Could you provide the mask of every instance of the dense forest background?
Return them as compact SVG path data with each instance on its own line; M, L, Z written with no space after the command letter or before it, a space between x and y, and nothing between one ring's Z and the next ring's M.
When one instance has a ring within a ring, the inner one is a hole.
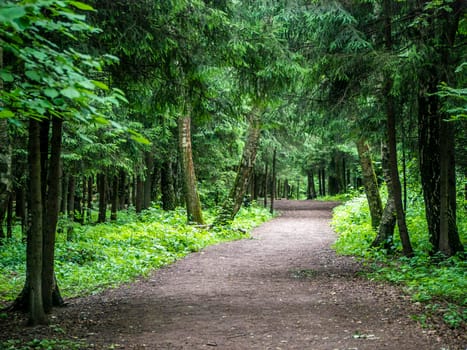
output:
M47 322L46 312L62 302L54 269L57 228L72 240L75 225L117 220L122 210L133 209L139 214L155 205L168 212L185 206L187 222L206 225L202 208L216 211L209 224L221 226L230 224L243 204L256 201L272 207L279 198L310 199L332 195L355 195L361 189L366 195L374 238L369 244L389 252L395 248L395 226L400 250L407 258L415 255L405 213L419 204L429 254L445 258L463 253L464 220L467 191L466 118L466 4L463 0L425 1L343 1L113 0L74 1L56 0L29 1L3 1L0 5L0 234L3 243L12 238L15 230L27 239L26 282L15 306L29 310L32 324Z

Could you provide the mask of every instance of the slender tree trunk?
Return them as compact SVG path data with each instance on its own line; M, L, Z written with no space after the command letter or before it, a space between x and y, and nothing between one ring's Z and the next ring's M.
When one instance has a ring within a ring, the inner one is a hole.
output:
M272 179L271 183L270 208L270 213L273 214L274 212L274 201L276 193L276 153L277 149L275 148L273 152L272 167Z
M369 145L363 138L360 138L356 144L362 171L363 183L370 211L371 221L373 229L376 230L379 226L383 210L376 177L371 156Z
M383 211L377 235L371 245L374 247L379 247L381 246L388 250L391 247L396 223L396 212L392 182L389 161L389 151L386 143L382 142L382 168L383 176L387 186L388 196L386 204Z
M388 147L389 153L389 165L396 212L396 217L404 255L407 256L413 256L413 252L407 227L405 217L405 213L403 209L402 198L401 184L398 170L397 151L396 124L396 116L394 99L391 93L393 82L388 72L386 75L383 90L385 101L387 128ZM383 5L383 10L385 13L385 35L386 47L388 50L392 50L392 34L391 11L391 0L384 0Z
M106 221L107 199L107 177L105 173L100 173L96 176L98 176L98 183L97 181L98 186L99 202L98 223L103 223Z
M309 169L307 173L307 189L308 187L307 194L307 199L311 200L312 199L316 198L316 192L314 180L314 173L312 169Z
M188 105L184 116L178 118L178 128L179 144L184 187L185 199L188 221L200 224L204 224L200 200L197 189L197 183L192 153L191 134L191 107Z
M289 198L289 186L288 179L285 179L284 184L284 197L287 201Z
M176 205L176 200L175 195L173 177L174 179L173 172L172 163L170 160L166 160L163 164L161 171L161 182L162 204L163 210L169 211L175 209Z
M268 175L269 177L268 170L268 163L266 162L265 166L265 170L263 188L264 196L263 200L263 204L266 209L267 206L267 201L268 183Z
M43 304L45 312L50 312L53 306L53 300L61 300L61 295L53 299L53 294L58 292L56 286L56 282L54 274L54 260L56 231L58 219L60 199L61 148L62 140L62 119L54 117L52 121L51 153L47 180L47 196L44 209L45 223L43 238L42 284L42 290Z
M145 157L146 175L144 183L143 207L143 208L147 209L150 207L152 199L152 191L154 180L154 156L153 152L145 152Z
M13 234L13 211L14 194L13 191L10 195L8 202L7 214L6 221L6 227L7 231L6 236L7 239L11 239Z
M116 175L113 177L112 184L112 188L111 209L111 214L110 219L111 221L115 221L117 220L117 216L119 204L119 177L120 176Z
M12 170L11 166L12 160L12 152L10 139L8 131L8 120L6 119L0 118L0 238L4 237L3 229L2 227L4 216L8 207L8 202L10 198L12 190ZM0 46L0 69L3 68L3 48ZM3 82L0 78L0 91L3 90ZM2 105L1 100L0 102L0 108Z
M92 202L93 192L93 177L92 175L88 177L87 193L86 198L87 196L87 217L88 223L91 223L92 221L92 210L93 206Z
M257 110L253 109L248 117L249 125L247 139L243 151L242 158L237 171L235 182L226 201L224 202L219 215L216 221L219 224L224 224L232 221L238 212L242 205L244 196L248 187L248 182L253 171L260 139L260 118ZM267 198L267 186L265 189L265 198Z
M138 175L136 179L136 193L135 204L136 212L139 213L144 209L144 181L141 175Z
M37 120L30 119L29 124L29 186L30 194L29 198L30 204L31 225L27 240L26 273L26 294L28 298L29 321L30 325L45 324L48 322L44 309L42 293L42 277L43 255L43 218L41 168L40 135L40 124Z
M60 211L63 213L67 214L68 210L68 199L69 179L69 174L64 172L62 180L62 194Z

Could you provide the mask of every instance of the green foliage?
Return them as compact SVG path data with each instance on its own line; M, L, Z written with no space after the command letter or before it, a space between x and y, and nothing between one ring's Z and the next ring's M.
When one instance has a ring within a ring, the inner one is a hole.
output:
M89 73L100 74L105 64L115 62L117 58L106 55L96 58L79 52L68 44L63 48L63 42L70 39L76 41L99 31L85 23L85 16L75 13L73 7L80 10L90 10L89 6L76 1L68 2L52 0L43 1L3 1L0 6L0 29L0 40L3 46L5 67L0 70L4 86L0 93L3 106L0 111L2 117L17 120L28 118L41 119L51 115L86 122L95 118L106 119L98 108L107 108L112 104L116 105L125 98L120 91L116 90L104 95L101 90L109 90L106 85L89 77Z
M24 343L19 340L10 340L0 343L1 349L8 350L78 350L87 348L86 343L68 340L42 339L42 340L35 339Z
M196 252L209 245L230 240L240 239L248 237L247 231L269 218L269 213L263 208L252 206L241 210L237 218L230 227L214 228L186 225L186 213L181 209L171 212L165 212L157 208L150 208L138 216L134 213L120 213L120 220L114 224L109 223L92 226L76 227L72 242L66 240L66 233L59 234L56 249L56 271L63 296L70 297L91 294L130 281L139 276L144 276L155 269L168 264L192 252ZM20 239L6 242L0 251L0 299L2 303L14 299L20 291L24 280L25 245ZM214 221L216 213L207 213L208 220Z
M433 305L443 305L436 308L437 312L442 314L446 323L453 327L459 326L467 321L465 289L467 291L467 263L463 255L454 256L447 259L443 256L430 256L428 252L430 251L424 211L421 200L415 201L407 213L407 221L415 251L415 258L401 257L397 254L393 256L387 255L387 251L368 248L376 235L371 227L367 203L364 197L360 196L335 209L332 224L339 236L334 246L338 254L358 256L371 269L367 277L378 280L382 280L401 285L414 301L427 303L427 307L433 311ZM465 229L467 222L467 218L463 210L459 210L459 231L463 240L467 239ZM394 239L394 250L401 251L401 245L396 232ZM426 316L416 316L420 321L427 320Z

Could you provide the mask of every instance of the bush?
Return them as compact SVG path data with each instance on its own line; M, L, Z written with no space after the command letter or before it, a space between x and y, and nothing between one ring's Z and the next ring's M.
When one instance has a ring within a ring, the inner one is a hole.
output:
M396 230L393 243L394 255L387 255L386 251L369 247L376 234L372 229L368 206L364 196L359 196L336 208L333 215L332 226L338 234L338 238L334 245L336 252L343 255L352 255L361 259L370 269L367 277L378 280L383 280L403 286L404 290L409 293L414 301L426 303L426 310L441 312L446 323L454 328L467 321L466 314L467 299L464 294L467 289L467 280L464 275L467 270L467 264L463 256L456 256L446 259L442 257L429 255L431 247L428 236L423 204L422 200L414 200L407 212L407 222L411 240L415 253L415 257L409 259L401 256L401 244ZM465 241L467 219L463 210L459 210L459 232L464 236L460 238ZM433 307L437 305L444 305L439 307Z

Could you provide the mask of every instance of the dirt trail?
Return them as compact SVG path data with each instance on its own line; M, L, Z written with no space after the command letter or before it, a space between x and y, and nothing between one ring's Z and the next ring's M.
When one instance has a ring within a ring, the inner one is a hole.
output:
M277 200L277 208L282 211L282 215L256 229L251 240L245 240L209 247L153 274L150 278L88 298L72 300L69 306L57 313L57 321L73 324L66 332L86 340L97 348L106 348L113 343L115 348L134 349L272 349L395 349L399 350L422 349L462 349L458 345L448 344L449 338L444 339L437 336L434 331L422 330L409 316L414 306L395 288L367 281L357 276L360 265L348 257L337 257L330 247L335 237L329 225L332 203Z

